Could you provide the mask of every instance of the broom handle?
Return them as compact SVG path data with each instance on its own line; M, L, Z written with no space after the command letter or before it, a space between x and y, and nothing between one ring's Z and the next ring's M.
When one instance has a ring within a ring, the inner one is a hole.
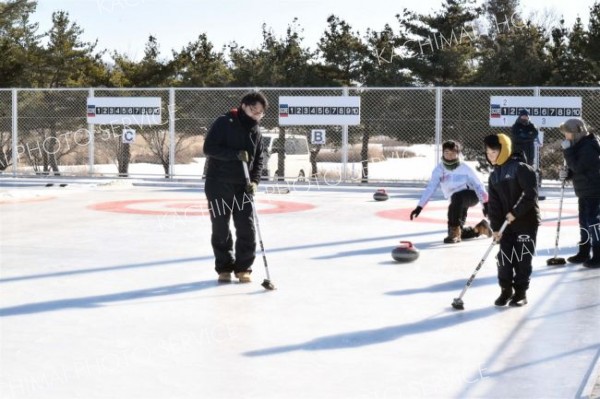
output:
M555 241L554 256L554 258L556 258L558 254L559 238L561 222L561 218L563 203L563 199L565 183L564 180L561 187L561 190L558 217L557 225L557 229Z
M483 256L470 277L467 281L463 289L457 299L462 300L462 298L465 294L467 290L471 285L475 278L478 272L482 267L493 248L495 244L499 242L494 238ZM501 235L509 224L509 220L504 220L502 225L498 232ZM524 191L518 199L511 209L511 211L515 209L520 203L524 196Z

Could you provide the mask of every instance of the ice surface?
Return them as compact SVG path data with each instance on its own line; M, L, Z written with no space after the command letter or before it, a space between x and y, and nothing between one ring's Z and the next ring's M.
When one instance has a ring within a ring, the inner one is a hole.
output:
M259 193L257 197L261 228L275 292L259 286L265 276L261 257L256 258L252 284L217 285L210 243L210 225L200 182L197 188L72 184L66 187L0 186L0 330L1 398L496 398L573 398L586 393L586 385L596 377L600 346L600 271L574 265L547 267L546 261L553 253L559 191L547 191L548 200L541 202L545 224L541 226L528 305L522 308L495 308L492 303L499 292L491 255L464 297L465 311L455 311L450 306L491 242L482 238L444 246L446 201L438 195L412 223L407 216L416 204L421 189L387 187L391 199L381 203L371 199L376 187L297 186L287 195ZM576 199L569 188L565 199L559 256L574 254L578 236ZM418 261L406 264L395 263L389 253L400 240L411 240L421 252ZM273 210L290 208L295 203L312 205L304 211L277 213ZM480 206L471 209L469 223L481 220ZM97 210L111 201L112 210Z

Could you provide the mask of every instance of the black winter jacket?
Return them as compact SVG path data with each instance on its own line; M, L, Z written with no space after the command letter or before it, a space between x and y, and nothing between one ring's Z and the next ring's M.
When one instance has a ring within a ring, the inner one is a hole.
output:
M572 178L574 187L575 194L580 197L600 198L600 144L596 136L590 133L582 138L569 148L563 151L564 156L569 172L569 178Z
M262 137L257 124L251 129L244 127L240 120L238 113L243 111L235 109L216 119L206 136L203 149L207 159L208 165L206 171L206 178L218 180L223 182L245 184L246 182L241 162L237 157L238 151L246 150L251 158L248 166L251 182L259 183L263 165L263 150Z
M528 164L532 165L534 160L534 142L538 137L539 133L535 125L532 123L523 124L518 121L513 124L511 131L511 138L513 146L513 153L521 152L526 158Z
M510 211L516 218L512 223L507 226L505 232L515 232L536 230L541 221L540 211L538 203L537 178L534 169L525 163L523 158L517 153L502 165L496 165L489 178L488 186L489 198L489 217L493 231L499 231L507 216ZM517 207L512 209L523 192L525 194Z

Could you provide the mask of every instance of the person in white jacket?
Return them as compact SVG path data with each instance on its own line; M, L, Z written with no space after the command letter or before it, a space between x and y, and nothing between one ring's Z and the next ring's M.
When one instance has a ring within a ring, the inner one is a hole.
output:
M444 243L457 243L464 239L473 238L483 235L491 238L492 232L486 219L482 219L475 227L465 227L468 209L480 202L483 204L483 214L487 217L487 210L488 194L485 187L472 168L460 160L460 146L457 142L449 140L443 143L442 147L443 153L442 162L434 168L429 182L419 201L418 206L410 213L410 220L417 217L440 185L445 198L451 200L448 209L448 236L444 239Z

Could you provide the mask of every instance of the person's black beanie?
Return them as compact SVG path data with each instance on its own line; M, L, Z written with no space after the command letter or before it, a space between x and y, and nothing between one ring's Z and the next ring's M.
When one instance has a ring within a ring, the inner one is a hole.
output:
M527 110L525 109L521 109L519 113L519 116L523 116L524 115L529 116L529 114Z
M452 140L448 140L443 143L442 148L443 152L445 150L449 150L454 151L458 153L460 153L460 144Z
M491 149L498 150L500 150L502 146L499 140L497 135L493 134L490 134L484 138L484 142L485 146Z

